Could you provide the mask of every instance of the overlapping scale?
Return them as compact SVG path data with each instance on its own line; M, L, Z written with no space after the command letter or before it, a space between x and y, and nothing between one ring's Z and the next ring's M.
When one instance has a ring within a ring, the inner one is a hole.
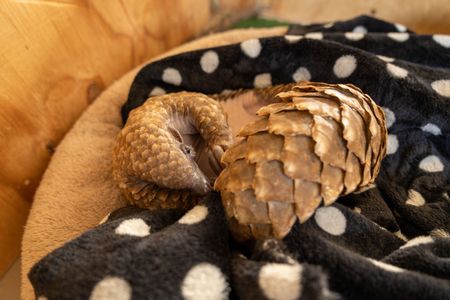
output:
M375 104L371 98L353 85L306 82L260 89L259 93L266 93L278 102L262 107L257 113L260 117L256 122L246 125L239 134L243 139L225 152L222 161L226 167L216 180L215 188L221 191L222 199L234 238L239 240L271 238L282 238L286 236L297 219L301 222L308 220L320 205L329 205L334 202L341 196L363 188L373 183L379 171L381 161L386 153L386 143L387 133L383 111Z

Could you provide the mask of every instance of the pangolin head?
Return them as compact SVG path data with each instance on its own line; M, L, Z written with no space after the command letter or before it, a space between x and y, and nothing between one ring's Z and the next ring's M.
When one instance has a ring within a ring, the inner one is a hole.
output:
M176 135L170 140L170 147L168 160L161 165L167 167L168 172L158 172L154 181L166 186L167 188L178 189L188 189L194 194L199 195L203 195L207 193L211 190L211 186L210 181L201 169L197 161L198 157L194 147L186 143Z

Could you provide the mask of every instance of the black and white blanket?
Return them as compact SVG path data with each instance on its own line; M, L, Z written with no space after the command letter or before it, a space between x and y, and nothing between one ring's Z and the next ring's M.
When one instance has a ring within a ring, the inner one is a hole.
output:
M450 299L450 35L418 35L401 26L364 16L349 21L306 26L292 25L288 35L249 40L241 43L180 54L145 66L135 78L122 114L125 121L129 111L143 103L148 96L183 90L216 93L229 89L250 88L306 80L334 83L352 83L370 95L385 111L388 129L388 149L376 185L364 192L343 197L335 205L320 208L308 222L296 225L283 241L267 240L249 244L237 244L230 238L219 195L213 192L189 212L170 210L153 212L133 207L124 208L112 213L106 222L92 229L48 255L34 266L29 275L37 296L45 299L266 299Z

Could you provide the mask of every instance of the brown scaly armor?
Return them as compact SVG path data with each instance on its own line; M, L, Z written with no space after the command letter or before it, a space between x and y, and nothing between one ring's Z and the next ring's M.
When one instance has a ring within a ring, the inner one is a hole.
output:
M210 181L199 167L195 158L195 148L208 152L211 164L217 168L223 153L233 142L232 135L220 106L218 102L202 94L186 92L181 92L162 96L153 97L141 106L131 112L128 121L117 137L113 155L113 177L129 202L138 206L152 209L165 208L189 208L196 204L195 197L190 197L191 193L202 195L211 190ZM195 138L196 145L192 146L185 140L198 135L202 138ZM197 145L205 140L205 144Z
M243 139L226 151L221 161L227 165L215 182L215 188L220 191L232 233L239 240L274 237L284 238L298 218L303 223L312 215L320 204L330 205L341 196L373 183L379 171L381 162L386 152L386 132L384 113L369 97L354 85L315 83L308 82L288 87L276 95L279 102L263 107L257 112L259 119L242 128L239 134Z

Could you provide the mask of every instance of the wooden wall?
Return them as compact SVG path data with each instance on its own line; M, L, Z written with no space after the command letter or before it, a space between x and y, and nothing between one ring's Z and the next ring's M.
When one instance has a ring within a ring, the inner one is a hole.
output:
M81 113L107 85L135 66L160 53L202 33L208 28L220 25L220 22L234 15L233 10L241 14L256 5L253 0L173 0L169 1L153 0L1 0L0 5L0 149L0 277L3 272L18 255L23 228L34 192L53 152L64 135Z
M287 21L308 23L313 22L327 22L348 19L361 14L371 15L388 21L400 23L414 30L419 33L443 33L450 34L450 0L265 0L266 8L263 12L264 17L275 18Z

